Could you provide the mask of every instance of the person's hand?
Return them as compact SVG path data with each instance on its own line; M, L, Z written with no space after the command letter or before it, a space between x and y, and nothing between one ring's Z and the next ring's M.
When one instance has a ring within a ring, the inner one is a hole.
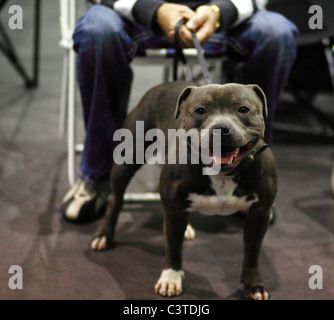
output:
M210 6L204 5L197 8L196 13L192 18L190 18L186 24L186 26L189 30L193 30L195 32L198 39L200 43L206 42L215 31L217 23L219 18L214 10Z
M175 32L175 27L179 20L183 19L190 20L195 16L195 12L187 6L170 3L164 3L158 8L156 16L157 22L161 28L168 37L171 42L175 41L174 40ZM181 42L183 47L193 47L192 42L191 33L185 25L181 25L179 33Z

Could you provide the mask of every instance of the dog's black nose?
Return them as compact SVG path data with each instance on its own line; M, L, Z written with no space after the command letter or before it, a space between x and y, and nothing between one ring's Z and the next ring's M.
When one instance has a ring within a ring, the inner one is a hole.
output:
M216 125L211 128L211 130L213 135L219 135L219 134L223 136L227 136L231 135L232 130L230 126L226 125Z

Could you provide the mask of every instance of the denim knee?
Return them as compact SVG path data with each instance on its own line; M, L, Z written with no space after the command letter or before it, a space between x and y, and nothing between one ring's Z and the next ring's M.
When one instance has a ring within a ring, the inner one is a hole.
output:
M101 5L94 5L79 19L73 37L75 50L83 49L85 50L94 49L98 47L112 46L114 42L123 37L125 33L124 28L124 23L117 13L108 7Z
M296 26L290 21L282 15L278 13L267 11L260 11L253 17L252 22L251 31L256 42L261 44L268 47L272 50L277 50L277 52L283 52L287 55L294 59L296 54L296 37L298 34L298 30Z

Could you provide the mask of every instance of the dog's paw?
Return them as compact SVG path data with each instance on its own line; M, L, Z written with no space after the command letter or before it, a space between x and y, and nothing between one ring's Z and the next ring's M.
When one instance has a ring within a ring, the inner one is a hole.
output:
M99 236L92 239L91 244L91 249L100 251L103 250L107 249L107 237L103 235L101 236Z
M90 245L92 250L100 251L108 249L110 246L108 239L106 235L100 235L93 237L93 238Z
M177 296L181 294L182 292L182 280L184 277L184 272L181 270L177 271L172 269L167 269L163 270L159 279L154 288L155 288L155 292L163 296L169 296L167 297Z
M196 232L194 228L189 224L188 223L186 230L184 234L184 239L187 240L194 240L196 236Z
M268 300L270 299L270 295L268 290L262 285L255 285L253 286L252 286L244 288L244 296L246 299L253 300Z
M102 223L96 231L92 237L90 244L91 249L98 251L106 250L107 249L111 248L113 244L114 234L110 229L109 225L106 223Z

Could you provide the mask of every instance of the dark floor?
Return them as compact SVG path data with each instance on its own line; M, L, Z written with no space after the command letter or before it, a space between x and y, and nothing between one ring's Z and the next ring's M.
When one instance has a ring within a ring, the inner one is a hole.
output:
M21 80L0 54L0 264L0 299L164 299L154 294L153 287L160 274L164 259L164 245L162 233L162 212L160 204L136 205L126 205L121 216L116 237L117 245L114 249L104 252L94 252L89 249L90 239L99 222L79 226L63 221L59 212L60 200L69 187L66 174L66 144L58 135L58 123L62 52L58 45L59 36L58 21L58 1L43 1L41 69L40 87L36 90L25 90ZM307 136L283 135L278 132L273 150L279 167L279 190L276 202L278 217L276 223L269 229L264 241L261 259L261 270L266 285L271 291L272 299L334 299L334 198L331 189L331 174L334 161L334 151L330 143L321 144L322 138L312 142ZM239 282L242 257L242 236L241 221L231 218L217 217L205 218L200 215L192 215L192 222L197 230L197 240L184 243L184 268L186 275L184 283L184 294L176 299L240 299L240 286ZM24 7L24 30L10 31L24 62L29 67L31 36L31 8L26 1L15 1ZM131 106L151 86L161 80L161 70L157 68L137 67ZM137 175L130 188L137 191L156 190L159 168L144 167ZM7 272L12 265L20 265L23 270L23 290L11 290L7 284L11 275ZM308 285L311 275L308 268L313 265L320 265L323 271L323 289L311 290ZM279 119L290 118L295 113L305 114L303 106L292 106L282 100ZM315 101L330 112L333 104L333 95L321 95ZM1 20L6 24L7 17L5 9Z

